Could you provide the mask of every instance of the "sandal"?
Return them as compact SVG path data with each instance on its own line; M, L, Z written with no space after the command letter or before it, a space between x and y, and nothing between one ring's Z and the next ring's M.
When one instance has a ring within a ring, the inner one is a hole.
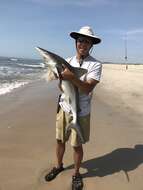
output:
M45 181L50 181L54 179L55 177L56 179L56 176L64 170L63 166L62 166L59 168L54 167L45 177Z
M82 190L83 189L83 185L82 176L80 174L76 176L72 176L72 190Z

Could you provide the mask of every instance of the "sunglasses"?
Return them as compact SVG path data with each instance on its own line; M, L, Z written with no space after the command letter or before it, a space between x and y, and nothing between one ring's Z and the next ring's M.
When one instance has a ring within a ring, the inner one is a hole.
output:
M89 39L83 37L79 37L78 39L77 37L77 42L80 43L92 44L92 41Z

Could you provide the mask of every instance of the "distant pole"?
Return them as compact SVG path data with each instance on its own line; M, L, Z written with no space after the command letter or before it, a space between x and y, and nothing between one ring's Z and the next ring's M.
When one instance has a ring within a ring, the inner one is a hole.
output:
M125 34L125 42L124 40L125 44L124 43L125 47L125 58L126 70L128 69L128 62L127 64L128 59L127 52L128 54L127 49L127 34Z

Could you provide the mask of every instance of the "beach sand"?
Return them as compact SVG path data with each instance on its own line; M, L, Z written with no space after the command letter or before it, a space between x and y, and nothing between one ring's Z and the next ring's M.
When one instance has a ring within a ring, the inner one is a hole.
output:
M143 65L131 65L127 71L124 65L109 65L103 64L103 73L101 81L95 89L92 101L91 126L91 133L90 142L84 145L84 158L81 170L83 177L85 190L116 190L143 190L143 185L142 175L143 167L143 126L142 121L143 109L142 105L143 99L142 93L143 85ZM0 97L0 185L0 190L67 190L71 189L71 177L73 170L72 148L68 141L64 161L66 170L59 175L54 181L48 182L44 182L44 176L51 168L55 163L55 128L56 106L59 91L55 82L47 83L44 81L38 81L16 90L11 93Z

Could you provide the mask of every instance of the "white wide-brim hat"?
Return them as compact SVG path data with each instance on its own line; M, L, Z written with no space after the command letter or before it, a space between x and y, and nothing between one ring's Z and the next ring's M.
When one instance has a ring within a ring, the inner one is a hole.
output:
M87 37L91 39L93 43L93 44L97 44L101 42L101 39L95 35L94 34L93 29L92 31L91 27L87 26L85 26L81 28L80 29L78 32L71 32L70 35L72 38L76 39L80 37L81 36Z

